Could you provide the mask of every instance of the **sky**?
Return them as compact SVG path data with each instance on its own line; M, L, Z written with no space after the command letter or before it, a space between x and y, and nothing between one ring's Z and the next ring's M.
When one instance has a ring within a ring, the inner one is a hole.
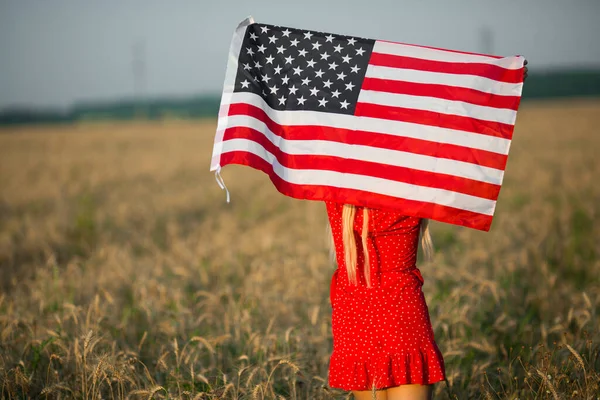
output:
M133 97L137 92L146 97L186 97L206 93L219 94L222 89L229 46L233 31L241 20L251 15L256 22L452 49L506 55L523 55L528 59L530 71L564 67L600 67L600 0L303 0L0 0L0 109L10 106L32 106L66 108L79 101L105 101ZM137 75L144 84L136 88L132 66L135 53L143 63L145 72Z

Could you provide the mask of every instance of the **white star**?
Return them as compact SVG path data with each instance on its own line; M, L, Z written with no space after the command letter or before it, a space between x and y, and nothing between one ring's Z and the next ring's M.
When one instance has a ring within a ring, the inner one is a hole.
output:
M294 60L294 58L290 56L289 56L285 58L286 64L288 63L291 64Z
M324 97L323 99L319 100L319 106L321 106L325 107L327 102L328 102Z
M304 33L304 35L305 39L310 40L313 35L311 32L308 32Z
M336 88L336 90L332 92L332 96L336 98L338 98L341 93L342 92L339 92Z
M269 30L269 28L267 27L261 27L262 32L260 33L266 34Z
M313 96L317 96L319 91L315 86L314 88L310 89L311 95Z
M347 56L342 57L343 61L343 62L348 63L350 62L351 58L351 57L347 55Z
M361 48L360 48L356 50L357 54L358 55L362 56L365 51L366 50L364 50Z
M306 100L302 95L301 97L297 99L297 100L300 105L304 105L304 104Z
M282 30L282 35L285 37L289 37L289 35L291 32L287 29L283 31Z
M262 81L264 81L265 83L269 83L268 82L271 78L268 77L268 75L262 75Z
M356 64L355 66L351 68L351 72L356 73L358 73L360 69Z
M299 89L294 86L296 85L293 85L293 86L289 88L289 90L290 94L291 94L295 95L297 90Z
M256 67L254 68L260 69L262 66L257 60L254 65Z
M307 61L308 67L313 68L316 63L315 61L311 60L309 61Z
M342 46L338 44L336 47L334 47L335 52L342 52L340 51L344 48Z
M249 48L245 49L247 50L247 54L249 54L251 56L255 55L254 54L254 52L250 46Z
M321 44L317 42L316 42L312 44L313 48L313 49L318 50L319 50L319 49L321 46Z
M277 47L277 52L278 54L282 54L285 50L285 48L282 44L280 47Z
M284 105L286 101L286 99L283 95L278 99L279 101L279 105Z
M265 46L261 44L262 45L258 46L258 51L264 54L264 53L266 49L266 47Z
M343 100L340 104L341 108L347 109L350 103L349 103L344 100L344 102Z
M250 82L247 81L247 80L243 80L245 81L241 82L242 88L248 88L250 83Z
M270 36L272 37L269 37L269 41L271 44L275 43L278 39L278 38L274 36Z
M334 38L335 37L331 35L327 35L329 36L326 36L326 42L330 42L332 43Z
M291 44L291 46L298 46L296 45L300 42L296 39L294 39L290 42Z
M303 49L299 51L299 55L303 57L305 57L307 53L308 52L304 49Z
M331 56L327 54L329 53L324 52L326 53L321 54L321 59L326 60Z
M333 63L329 64L329 68L331 71L331 69L335 70L338 66L334 61Z
M316 77L320 78L323 76L324 72L321 70L317 70L319 71L315 71Z
M350 45L354 45L356 43L356 39L352 38L348 39L348 44Z
M346 86L346 90L353 90L353 89L355 85L351 82L348 83L344 86Z
M340 80L344 80L346 76L343 72L343 71L337 75L339 81Z
M250 70L252 68L248 63L244 63L243 66L244 66L244 70Z
M250 38L253 40L257 40L258 36L253 32L250 34Z
M280 74L280 73L282 69L279 65L278 66L274 68L275 74Z
M274 60L274 56L273 58L270 54L266 59L266 63L268 64L272 64Z
M302 80L302 85L308 85L311 81L308 77Z
M288 76L284 76L282 79L282 83L287 85L290 78Z
M300 75L303 71L299 66L293 69L294 71L294 75Z
M278 87L274 85L273 87L269 88L271 93L272 94L276 94L278 90Z
M329 80L328 80L324 82L323 83L323 84L325 88L330 88L332 84L333 83Z

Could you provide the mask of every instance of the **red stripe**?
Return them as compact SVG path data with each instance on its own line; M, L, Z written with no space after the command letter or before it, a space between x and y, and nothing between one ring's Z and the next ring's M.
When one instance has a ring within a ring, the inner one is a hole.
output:
M370 90L389 93L433 97L451 100L455 100L483 106L505 109L509 109L517 111L520 101L520 96L506 96L487 93L472 89L459 87L436 84L428 84L373 78L366 77L363 82L362 90Z
M264 172L269 176L277 190L283 194L297 199L326 200L359 205L374 208L396 210L403 210L404 214L424 218L430 218L435 220L485 231L489 231L492 221L492 216L435 204L404 199L359 190L347 189L318 185L300 185L292 184L280 178L272 169L272 165L252 153L244 152L230 152L221 155L220 164L222 166L233 164L245 165Z
M406 43L389 41L385 40L378 40L375 42L382 42L394 44L399 44L414 47L425 48L434 50L438 50L442 52L446 52L462 54L471 55L483 56L491 58L498 59L505 58L502 56L491 55L480 53L468 52L464 51L454 50L440 48L428 46L417 45Z
M429 111L364 103L358 102L354 111L356 116L360 116L400 121L439 127L448 129L452 129L481 134L508 139L512 139L514 126L498 122L441 113Z
M450 62L422 59L397 55L378 53L372 53L369 64L394 68L415 70L462 75L474 75L506 83L522 83L523 79L523 69L509 69L496 65L482 63L468 62Z
M245 127L228 128L224 134L223 141L234 139L246 139L258 143L277 158L278 162L283 166L292 169L305 169L334 171L347 173L381 178L399 182L451 191L496 201L501 186L446 174L419 170L373 162L331 156L311 155L295 155L286 153L269 141L261 132Z
M466 162L496 169L504 170L507 162L507 155L451 144L442 143L418 139L365 131L360 131L322 126L317 127L311 126L282 126L270 119L263 109L248 104L238 103L230 105L229 115L248 115L265 123L270 130L277 135L289 140L325 140L357 145L361 145L420 154L434 157Z

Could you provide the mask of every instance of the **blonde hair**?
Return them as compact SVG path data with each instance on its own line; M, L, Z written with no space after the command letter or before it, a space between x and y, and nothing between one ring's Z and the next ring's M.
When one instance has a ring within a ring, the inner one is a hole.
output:
M349 281L355 285L357 282L357 247L353 227L356 211L355 205L344 204L342 212L342 237L344 252L344 258L347 270ZM368 247L368 237L369 215L368 208L363 207L363 223L361 233L361 239L364 258L364 275L367 287L371 287L370 270ZM429 219L422 219L420 229L420 239L423 252L427 261L432 260L434 249L429 229Z

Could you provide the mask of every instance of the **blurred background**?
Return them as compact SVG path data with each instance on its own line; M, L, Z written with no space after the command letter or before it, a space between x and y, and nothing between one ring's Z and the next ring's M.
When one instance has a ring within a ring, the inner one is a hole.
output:
M250 14L259 22L496 55L525 55L530 66L491 231L485 232L434 222L430 224L436 253L431 263L419 259L432 325L446 364L447 381L435 385L435 399L596 399L600 389L600 89L600 0L409 1L393 0L214 1L200 0L0 0L0 398L102 399L349 399L349 395L326 384L332 346L329 283L336 266L329 256L326 210L321 202L295 200L279 194L264 173L232 164L221 171L232 197L229 204L209 168L222 86L233 29Z

